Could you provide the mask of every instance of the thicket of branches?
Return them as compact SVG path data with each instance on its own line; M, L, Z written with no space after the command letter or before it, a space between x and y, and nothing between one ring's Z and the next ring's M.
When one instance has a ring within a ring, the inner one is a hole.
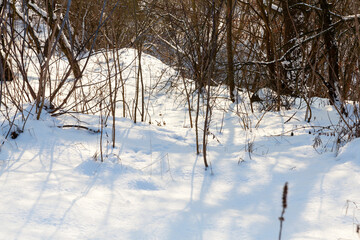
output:
M141 53L146 52L159 58L179 71L180 75L179 81L184 84L191 125L196 128L197 143L197 153L200 153L199 116L200 104L205 103L203 134L203 154L206 167L206 147L211 109L211 86L225 84L228 88L228 99L236 102L238 91L247 91L251 101L262 101L257 94L259 89L269 88L276 94L268 110L279 110L283 107L290 107L294 98L302 98L308 107L307 121L311 120L311 98L315 96L326 97L339 113L352 135L359 137L359 122L350 121L346 101L351 100L358 104L360 91L359 78L360 37L359 22L360 5L358 1L346 0L123 0L71 0L0 0L1 48L0 52L1 106L6 107L10 102L21 112L23 102L34 102L38 119L42 110L46 109L53 115L74 111L90 113L105 109L114 117L118 97L122 95L123 116L131 117L135 122L146 119L142 73ZM124 100L125 88L121 73L121 64L115 65L116 74L96 90L82 78L92 53L106 49L116 59L116 50L125 47L135 48L137 52L136 96L131 108ZM67 58L68 66L57 66L61 71L54 80L51 74L54 58ZM36 81L29 79L29 66L33 66L38 76ZM185 78L193 79L197 85L193 88L187 89ZM194 122L190 108L196 111Z

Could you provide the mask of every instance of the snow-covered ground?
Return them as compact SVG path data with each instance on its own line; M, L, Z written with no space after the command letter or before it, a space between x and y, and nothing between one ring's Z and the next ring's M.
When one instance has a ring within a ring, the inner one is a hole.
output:
M290 110L264 113L260 112L251 113L247 103L234 104L219 97L214 107L209 139L208 157L212 167L205 172L202 156L196 155L195 130L190 128L184 99L179 99L180 92L169 90L169 79L176 72L144 53L144 75L149 93L146 98L151 119L135 124L129 119L121 117L121 103L116 118L116 148L111 147L111 117L104 130L102 145L104 162L100 162L100 133L74 128L58 128L64 125L79 124L95 130L99 129L99 115L74 114L52 117L44 110L40 120L35 120L34 108L29 104L26 109L30 113L23 132L15 139L6 140L0 151L0 239L200 239L209 240L230 239L257 240L278 239L282 206L282 190L286 181L289 185L288 205L284 217L282 239L300 240L331 239L358 239L357 228L360 204L360 139L356 139L337 150L333 129L319 128L337 124L339 120L336 111L322 99L314 99L312 122L304 122L306 109L300 101ZM133 97L134 77L130 67L123 73L127 83L127 97ZM121 58L130 65L134 58L134 50L125 50ZM1 117L3 135L8 131L8 123ZM97 64L91 63L92 74L96 73ZM22 121L20 115L15 123L21 126ZM244 131L244 125L251 127ZM225 90L220 87L217 91Z

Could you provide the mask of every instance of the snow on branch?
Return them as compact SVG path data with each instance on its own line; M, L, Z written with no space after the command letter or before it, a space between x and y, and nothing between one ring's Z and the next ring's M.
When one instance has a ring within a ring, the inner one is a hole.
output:
M337 14L331 11L330 10L330 14L339 18L343 21L351 21L355 19L356 18L360 18L360 14L359 14L344 16ZM318 11L322 11L323 10L319 7L314 6L303 2L299 3L298 3L293 6L304 6L308 8L314 9Z
M48 13L44 10L33 3L29 3L29 5L32 9L33 10L38 14L44 19L46 20L48 16ZM71 49L71 46L67 38L62 31L62 26L61 26L57 23L55 23L56 25L57 30L60 31L60 36L64 44L67 49ZM54 15L53 20L56 20L56 15Z
M283 10L280 6L273 3L271 3L271 9L279 13L282 13L283 11ZM266 0L263 0L263 4L267 6Z
M299 42L293 46L287 51L279 58L271 61L254 61L240 62L234 65L242 67L241 66L245 65L266 65L275 64L276 62L280 62L284 61L287 55L303 44L314 39L315 39L320 36L326 32L331 30L332 29L337 25L342 22L344 22L341 20L339 21L334 23L326 29L318 33L303 40Z
M343 21L351 21L356 19L354 18L358 18L359 19L360 18L360 14L355 14L357 15L353 15L343 16L341 17Z
M317 7L313 5L302 2L298 3L297 3L293 6L304 6L310 9L313 9L318 11L322 11L323 10L319 7ZM339 18L343 17L342 16L331 11L330 10L330 14Z
M174 50L177 51L178 51L182 54L184 55L186 54L185 51L177 46L176 46L175 42L174 44L160 36L156 31L155 29L151 27L151 28L159 39L162 41Z
M250 65L268 65L273 64L277 62L281 62L285 60L285 57L289 54L295 49L301 45L305 43L318 37L328 31L329 31L335 27L342 22L351 21L355 20L356 18L360 19L360 14L357 14L353 15L344 16L336 15L341 19L331 25L326 29L320 32L301 41L296 44L287 51L279 58L275 60L269 61L254 61L240 62L236 64L237 66Z
M31 8L40 15L44 18L46 19L48 15L46 11L45 11L39 7L34 3L28 2L30 3L28 3Z
M95 130L91 128L85 126L77 125L63 125L61 126L56 126L59 128L72 128L83 129L89 131L93 133L98 133L101 131L97 129L98 130Z

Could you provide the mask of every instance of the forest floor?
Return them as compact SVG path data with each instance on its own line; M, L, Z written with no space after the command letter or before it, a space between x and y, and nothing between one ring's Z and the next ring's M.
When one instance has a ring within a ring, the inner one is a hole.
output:
M211 240L228 239L257 240L278 239L279 233L283 186L287 182L289 187L282 231L282 240L360 239L356 232L360 210L360 138L343 145L336 145L336 137L339 115L325 99L313 99L311 123L305 122L306 104L297 99L290 110L263 112L257 104L253 114L245 97L239 96L239 103L232 103L227 99L219 97L213 105L210 133L208 139L208 160L212 165L205 171L202 155L196 155L195 130L189 127L186 102L179 99L181 86L176 90L169 90L169 81L174 71L155 59L144 54L144 76L147 86L154 86L146 98L149 116L145 122L135 124L132 120L121 117L122 110L118 110L118 115L115 119L115 148L112 147L112 118L108 117L108 125L103 127L103 134L76 128L59 128L65 125L80 125L95 130L101 129L99 115L67 114L53 118L45 110L42 114L40 120L36 120L34 107L28 103L25 112L29 115L23 132L15 139L8 138L0 149L0 239L198 239ZM124 50L122 58L130 64L134 50ZM132 97L133 75L128 74L128 97ZM9 128L2 116L2 130L5 134ZM14 122L20 126L24 122L20 116ZM155 84L161 74L164 84ZM220 86L216 92L227 91Z

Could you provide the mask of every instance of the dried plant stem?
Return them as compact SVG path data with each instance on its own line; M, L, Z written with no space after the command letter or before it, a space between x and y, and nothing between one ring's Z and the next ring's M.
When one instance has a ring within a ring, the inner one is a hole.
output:
M288 187L288 183L286 182L283 189L282 200L282 212L280 218L279 216L280 223L279 240L281 240L282 233L283 223L285 219L284 217L285 211L287 207L287 201Z

